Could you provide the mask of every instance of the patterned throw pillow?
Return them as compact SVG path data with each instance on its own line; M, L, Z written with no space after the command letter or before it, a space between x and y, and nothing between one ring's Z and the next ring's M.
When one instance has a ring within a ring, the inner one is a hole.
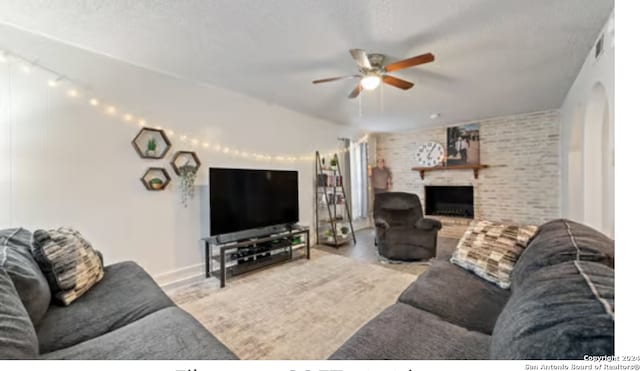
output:
M95 284L101 280L104 274L102 261L98 253L93 249L91 245L78 231L65 227L52 230L36 230L33 235L33 242L32 253L48 281L55 298L64 305L68 305L85 293Z
M485 221L473 221L460 241L450 260L454 264L471 271L488 281L496 284L503 289L507 289L511 286L510 274L518 258L537 230L537 226L520 226L506 225Z

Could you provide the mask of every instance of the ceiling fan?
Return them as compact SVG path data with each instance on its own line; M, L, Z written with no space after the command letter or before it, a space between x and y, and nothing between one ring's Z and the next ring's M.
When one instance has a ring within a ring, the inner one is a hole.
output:
M367 54L364 50L358 49L351 49L350 52L352 57L358 66L360 74L314 80L314 84L322 83L346 79L351 79L358 78L359 82L351 92L348 97L352 99L357 97L362 90L373 90L379 86L380 82L405 90L412 88L414 84L408 81L388 75L391 72L427 63L434 61L435 57L432 53L427 53L399 61L383 66L385 56L382 54Z

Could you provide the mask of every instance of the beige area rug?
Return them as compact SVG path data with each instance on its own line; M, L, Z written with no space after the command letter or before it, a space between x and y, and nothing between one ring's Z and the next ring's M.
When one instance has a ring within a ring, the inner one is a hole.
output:
M416 279L414 275L360 262L334 254L313 250L311 260L301 259L229 280L225 288L220 290L218 280L212 279L185 287L171 290L169 294L177 304L196 318L213 334L242 359L326 359L358 329L388 306L394 303L401 292Z

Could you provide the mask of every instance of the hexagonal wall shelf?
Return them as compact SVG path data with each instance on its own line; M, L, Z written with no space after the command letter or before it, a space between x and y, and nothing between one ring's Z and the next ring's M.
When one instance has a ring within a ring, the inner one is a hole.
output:
M160 167L149 167L140 179L147 190L154 191L160 191L165 189L171 180L168 172L164 168Z
M187 164L195 165L196 169L196 172L200 169L201 163L196 153L191 151L179 151L175 153L171 162L171 165L176 175L180 175L179 168Z
M171 143L163 130L152 128L145 128L147 127L141 129L132 141L132 145L141 158L152 159L162 159L170 149Z

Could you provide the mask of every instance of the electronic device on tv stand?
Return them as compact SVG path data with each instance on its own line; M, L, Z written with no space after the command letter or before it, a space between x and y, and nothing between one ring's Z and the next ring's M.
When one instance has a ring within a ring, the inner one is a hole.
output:
M215 237L218 244L264 236L290 230L295 226L299 220L298 187L298 172L285 170L243 169L223 168L209 168L210 217L210 236Z

